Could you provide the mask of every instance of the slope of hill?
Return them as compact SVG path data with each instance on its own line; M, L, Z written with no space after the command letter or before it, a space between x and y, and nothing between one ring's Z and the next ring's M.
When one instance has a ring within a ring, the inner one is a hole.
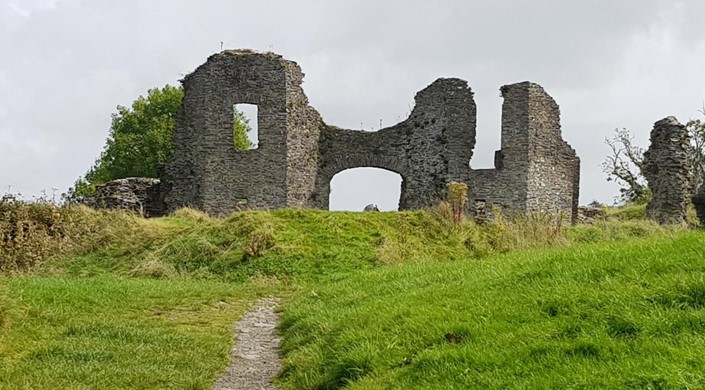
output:
M454 226L446 211L367 213L280 210L271 212L243 212L224 219L214 219L192 210L181 210L171 217L149 220L79 208L57 210L45 205L12 205L0 213L0 388L132 388L136 387L209 388L228 362L232 325L259 296L276 295L284 298L282 327L285 367L278 379L283 388L349 388L588 387L702 387L705 322L705 239L702 233L662 227L641 220L602 221L571 227L539 214L480 225L469 222Z
M355 274L329 284L308 286L284 307L283 332L286 363L282 378L285 388L333 389L342 387L358 389L574 388L700 388L705 386L705 239L704 233L683 233L673 237L514 253L476 261L404 264Z

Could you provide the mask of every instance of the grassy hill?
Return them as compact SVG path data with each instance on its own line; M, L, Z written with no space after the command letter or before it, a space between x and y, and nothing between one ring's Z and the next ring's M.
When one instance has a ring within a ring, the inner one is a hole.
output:
M541 215L499 220L480 226L469 222L454 226L445 210L391 213L358 213L286 210L242 213L216 220L193 210L181 210L171 217L149 220L79 208L53 209L46 205L6 205L0 212L0 367L0 388L210 388L218 373L226 367L233 324L253 301L266 294L284 297L282 330L285 367L278 380L285 389L386 388L541 388L548 387L659 388L704 387L705 287L705 234L678 228L663 228L637 218L638 211L630 210L628 220L601 221L570 227Z
M286 304L282 328L286 366L282 379L287 388L334 389L347 385L352 389L567 388L702 388L705 384L705 234L685 233L673 237L525 252L502 255L479 261L404 264L355 274L329 284L309 286Z

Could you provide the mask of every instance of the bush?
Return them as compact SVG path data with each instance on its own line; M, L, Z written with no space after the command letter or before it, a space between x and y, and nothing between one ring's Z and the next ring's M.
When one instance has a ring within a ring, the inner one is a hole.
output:
M29 270L43 260L59 256L69 256L93 249L102 247L113 241L115 234L130 234L130 230L136 225L136 217L120 212L97 211L81 206L67 206L61 207L46 201L28 202L4 198L0 202L0 272Z
M636 204L632 203L614 208L608 208L607 211L608 218L612 219L623 220L644 220L646 217L646 204Z
M459 224L463 220L464 214L465 204L467 200L467 196L468 188L467 184L458 182L451 182L447 184L448 196L448 201L450 204L452 210L453 220L455 224Z

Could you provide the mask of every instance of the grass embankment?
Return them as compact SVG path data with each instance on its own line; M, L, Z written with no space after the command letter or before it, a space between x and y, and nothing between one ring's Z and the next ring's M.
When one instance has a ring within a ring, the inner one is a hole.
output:
M589 283L572 279L577 264L594 262L586 254L613 249L619 253L619 242L640 237L658 238L667 244L673 235L680 237L683 233L642 221L618 222L603 221L569 228L541 215L478 226L469 222L456 227L443 212L357 213L281 210L273 212L247 212L216 220L191 210L182 210L167 218L144 220L117 213L96 212L81 208L59 209L15 204L0 210L0 270L7 275L0 278L0 388L207 388L227 363L232 324L258 295L273 294L296 297L286 305L285 335L288 364L281 381L290 388L334 388L338 386L400 386L404 383L425 384L430 388L450 383L446 373L478 358L467 350L478 339L507 339L505 319L525 310L532 319L530 299L570 297L596 305L610 305L609 295L596 295L593 302ZM593 333L590 317L573 319L586 333L575 330L576 340L559 340L545 348L546 364L534 362L532 375L541 377L553 370L561 351L602 339L584 339ZM626 251L614 264L595 263L594 274L610 273L613 266L631 276L633 260ZM514 285L512 277L524 271L537 286ZM495 376L503 376L510 363L494 358ZM442 359L424 366L422 357L447 354L448 368ZM515 330L512 340L530 344L527 334ZM641 326L637 336L624 342L643 339L650 328ZM526 251L558 246L574 246L560 251ZM566 317L561 306L549 322ZM585 242L600 242L610 247L579 246ZM413 379L415 369L425 373L428 379ZM609 355L611 350L598 348L599 359ZM566 380L589 377L565 373ZM476 328L488 323L485 334ZM659 313L643 312L649 318ZM583 306L572 306L577 314ZM516 294L525 300L509 299ZM504 348L500 340L494 349Z
M682 233L673 237L509 254L480 261L405 264L357 273L327 285L310 285L285 305L282 329L286 359L282 382L287 389L368 389L565 388L704 388L705 384L705 238L701 233Z
M93 249L77 256L67 257L43 266L42 270L83 276L110 273L161 278L177 276L243 282L259 277L270 278L285 283L297 280L314 280L345 272L413 261L449 261L481 258L511 251L566 246L586 242L611 242L637 237L655 237L669 234L674 231L646 221L598 221L587 225L566 226L545 215L536 215L508 220L502 219L480 226L468 221L460 225L451 224L450 217L438 212L361 213L306 210L279 210L271 212L242 212L223 219L210 218L197 211L185 209L176 212L174 216L152 220L134 219L122 222L121 230L115 234L102 232L100 236L110 236L109 243L99 250Z

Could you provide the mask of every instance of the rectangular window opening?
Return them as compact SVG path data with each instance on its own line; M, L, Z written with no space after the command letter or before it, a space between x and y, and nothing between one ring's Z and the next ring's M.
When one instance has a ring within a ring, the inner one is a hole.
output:
M257 149L259 145L258 130L258 106L253 104L235 104L233 107L233 135L234 147L239 150L248 150Z

